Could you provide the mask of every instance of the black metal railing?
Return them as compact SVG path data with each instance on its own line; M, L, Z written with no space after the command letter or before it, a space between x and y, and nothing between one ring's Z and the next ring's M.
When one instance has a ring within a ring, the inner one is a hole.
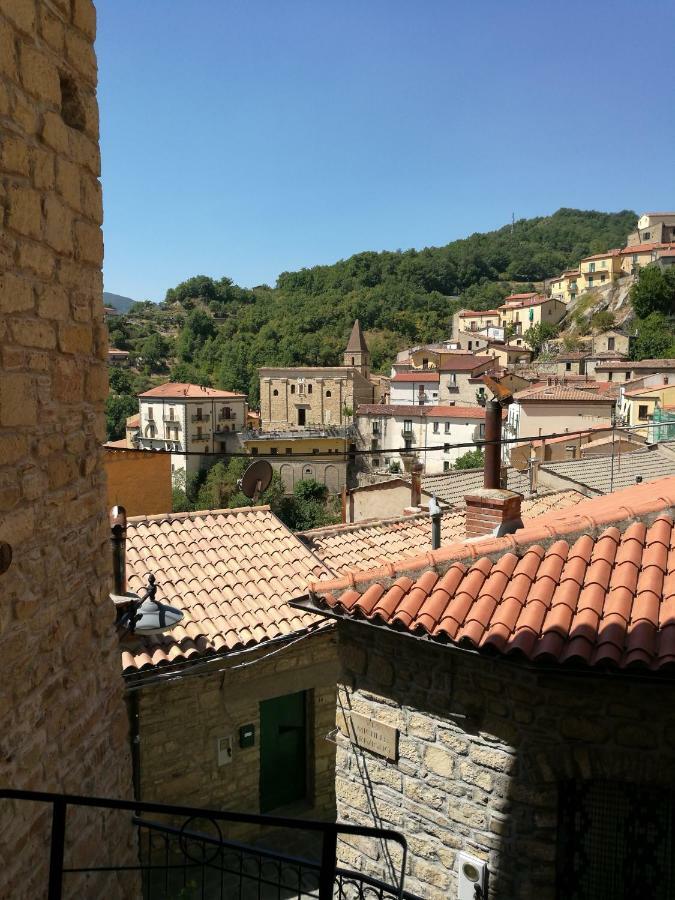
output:
M404 890L407 847L404 837L393 830L290 818L226 812L183 806L6 789L0 791L0 802L36 803L51 806L51 835L46 892L47 900L61 900L66 888L71 895L78 877L123 873L140 878L144 900L194 900L198 898L250 900L286 900L310 898L328 900L420 900ZM136 832L137 857L115 861L116 843L104 848L111 858L104 864L76 860L77 866L66 857L76 831L70 813L78 808L129 813L128 826ZM374 839L388 860L392 881L388 882L337 866L337 841L352 838ZM225 826L253 826L280 837L283 847L300 843L315 850L315 858L304 858L254 843L243 843L222 835ZM397 864L393 864L392 844L397 846ZM146 817L166 817L166 821Z

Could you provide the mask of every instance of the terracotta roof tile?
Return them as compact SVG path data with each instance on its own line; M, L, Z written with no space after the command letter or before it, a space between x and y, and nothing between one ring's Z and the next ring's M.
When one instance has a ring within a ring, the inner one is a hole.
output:
M419 515L382 519L374 522L332 526L305 532L298 535L325 563L334 572L365 571L382 565L388 562L416 556L431 548L431 520L426 512ZM563 491L522 501L521 514L526 521L554 509L562 510L579 502L585 496L575 491ZM465 532L465 513L463 508L454 508L443 512L441 519L441 543L446 544L463 539Z
M125 638L122 663L125 672L170 664L176 661L249 647L305 629L319 621L315 615L292 608L288 601L304 590L308 578L330 578L332 572L266 506L129 518L127 532L127 569L129 591L139 591L145 584L149 573L155 574L159 586L158 599L182 609L185 614L181 624L165 635L140 638Z
M660 446L655 445L648 449L633 450L629 453L622 453L620 459L616 456L613 469L606 456L543 463L540 468L540 473L549 473L559 479L565 479L570 487L579 486L597 493L608 494L612 489L616 490L636 484L636 479L641 478L644 483L659 480L675 473L675 453Z
M558 402L562 401L585 402L608 402L613 400L605 395L593 392L597 385L589 386L589 389L582 389L578 386L554 385L541 387L527 388L514 394L514 399L520 402L539 401L545 401Z
M168 397L179 399L211 399L244 397L247 395L239 393L221 390L187 383L174 383L168 382L150 389L138 395L139 397L156 398Z
M476 541L473 545L457 544L377 570L322 584L312 584L309 600L297 604L302 608L356 619L365 616L386 627L396 627L443 642L462 643L479 650L521 655L532 661L659 669L675 660L675 476L580 503L573 510L546 514L505 538ZM549 533L552 539L540 542L538 535Z

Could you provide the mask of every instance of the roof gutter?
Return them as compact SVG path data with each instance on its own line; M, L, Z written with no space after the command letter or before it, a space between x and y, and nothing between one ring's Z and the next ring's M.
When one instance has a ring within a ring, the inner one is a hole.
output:
M634 668L626 669L615 669L590 666L583 667L564 666L558 663L538 665L513 655L481 652L477 649L460 645L450 640L446 641L435 640L428 633L418 634L405 630L396 630L384 624L380 625L371 620L345 616L315 605L309 593L288 602L290 606L324 616L337 622L367 626L392 635L409 638L459 654L477 659L493 661L508 667L527 671L539 676L561 676L586 679L590 676L606 680L617 679L649 683L653 685L655 681L660 684L675 685L675 667L670 674L663 674L656 671L639 671Z

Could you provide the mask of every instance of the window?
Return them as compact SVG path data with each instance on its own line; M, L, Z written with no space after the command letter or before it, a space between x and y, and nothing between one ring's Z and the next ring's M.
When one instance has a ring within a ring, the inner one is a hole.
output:
M446 460L444 461L443 462L443 471L446 472L450 471L450 462Z
M644 404L644 405L640 404L638 407L638 418L640 421L644 421L648 419L648 405Z
M643 240L649 240L651 237L651 232L649 231L645 231L643 234Z
M444 445L444 453L449 453L450 449L450 445L447 443L445 444Z
M274 389L272 393L274 397L278 396L278 390L276 389Z
M254 446L250 448L250 451L251 455L256 456L258 455L258 447Z
M379 443L377 439L371 439L371 450L378 450L379 448Z
M355 359L352 355L351 360L351 365L354 366L355 364Z
M480 422L479 427L479 437L480 439L484 439L485 435L485 424Z
M631 373L628 371L626 371L625 374L625 380L628 381L629 381L631 377Z
M428 364L429 362L427 358L424 358L422 361L422 368L424 369L428 369Z
M438 435L440 427L440 423L436 421L433 424L433 433Z
M468 341L468 349L471 350L472 350L472 346L473 342L472 341Z
M272 447L270 450L270 452L272 456L276 456L278 452L278 448L276 447Z
M615 339L614 337L610 337L607 341L607 350L612 352L615 348Z
M315 455L319 455L320 451L318 448L313 448L312 450L312 454Z
M293 384L291 384L290 388L290 392L291 394L295 394L296 390L296 386Z
M311 384L310 383L307 387L307 392L308 394L312 394L313 389L313 385Z
M592 287L593 287L593 276L589 275L588 280L588 284L589 288Z
M303 395L305 392L305 387L304 383L300 383L299 386L299 394Z
M202 407L197 407L196 416L198 421L202 421L203 417ZM173 419L173 415L174 411L173 408L170 408L170 419Z
M404 441L404 445L406 450L410 450L412 447L412 439L410 438L405 438Z
M292 455L292 448L290 447L286 447L285 450L285 454L288 455Z
M588 271L591 273L595 272L596 266L597 265L593 262L591 263L589 263Z
M227 406L222 409L222 414L223 418L228 419L232 418L231 417L231 410L229 406Z
M375 467L379 467L380 465L380 459L377 457L373 457L372 460L372 465Z
M379 434L380 432L380 423L377 421L373 421L372 424L372 433L375 434Z
M412 431L412 420L404 420L403 432L407 433L411 433Z
M572 366L571 362L566 362L565 365L565 369L567 372L571 371Z
M445 434L449 434L450 433L450 429L451 423L446 421L444 425L444 430Z
M297 410L297 420L298 418L297 424L303 427L306 423L306 411L303 407Z
M613 379L613 372L610 371L608 374L608 381L612 381Z
M325 394L326 398L330 398L332 395L330 390L327 390Z
M154 418L154 411L152 407L148 407L147 413L148 415L148 420L153 422Z

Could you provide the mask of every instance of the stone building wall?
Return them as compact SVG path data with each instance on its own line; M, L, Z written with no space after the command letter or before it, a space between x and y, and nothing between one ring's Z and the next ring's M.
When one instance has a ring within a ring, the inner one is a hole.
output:
M306 425L343 425L343 405L354 406L353 378L348 377L349 370L294 370L290 369L261 373L260 397L263 428L286 426L298 428L297 408L305 408Z
M337 713L353 711L400 730L398 762L390 762L339 737L336 765L337 816L344 821L395 828L407 837L410 852L406 889L424 898L456 897L457 854L461 849L489 862L489 897L513 900L554 900L559 786L566 779L605 779L674 788L675 782L675 686L655 678L643 683L623 676L563 675L555 670L536 672L500 659L491 659L352 623L341 623L338 630L342 671ZM379 875L389 872L392 859L370 841L341 845L341 863Z
M311 691L308 720L310 769L309 776L309 801L299 813L304 817L334 820L335 812L334 790L335 746L324 738L334 728L337 667L336 633L331 631L309 637L269 657L271 647L264 647L218 665L210 662L206 674L169 681L141 688L139 699L141 799L256 813L259 808L260 723L259 703L264 700L301 691ZM232 762L218 766L217 739L231 735L233 746ZM255 745L241 749L238 744L239 727L250 724L255 726ZM229 667L258 660L240 669Z
M101 446L105 435L103 407L107 392L106 333L103 322L101 204L94 40L97 16L91 0L1 0L0 5L0 540L11 544L14 559L0 581L0 785L128 798L132 793L127 720L120 675L119 650L109 601L110 575L105 487ZM36 808L0 803L0 896L14 898L45 896L50 818ZM113 818L104 834L100 817L75 815L72 853L106 854L130 863L128 819ZM100 890L91 881L87 896L134 897L133 888L108 876Z

